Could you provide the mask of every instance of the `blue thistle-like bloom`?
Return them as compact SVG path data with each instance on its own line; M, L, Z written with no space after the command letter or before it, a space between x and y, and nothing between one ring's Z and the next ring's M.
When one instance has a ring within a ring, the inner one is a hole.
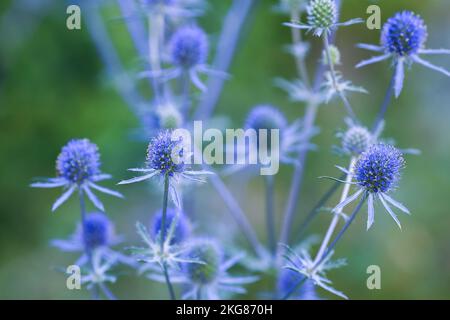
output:
M78 140L72 140L68 142L68 144L63 147L56 161L56 167L58 175L73 183L80 184L89 179L99 174L100 172L100 156L98 151L98 147L87 139L80 139Z
M170 41L170 53L172 64L188 69L200 64L204 64L206 61L208 53L208 41L206 33L201 28L194 26L187 26L179 29L175 32Z
M81 254L76 264L81 266L89 262L87 252L99 252L99 255L103 256L108 260L112 260L132 266L136 265L134 259L124 255L119 252L112 249L112 247L116 246L123 242L123 237L116 235L113 222L108 218L106 214L98 212L94 212L87 215L83 227L80 222L73 234L67 239L56 239L51 241L51 245L65 252L76 252Z
M392 58L394 63L395 71L395 79L394 86L396 98L402 91L404 79L404 65L411 66L414 62L450 77L450 72L441 67L436 66L421 58L420 55L425 55L450 54L450 50L446 49L426 49L425 44L427 37L427 28L422 18L411 11L404 11L397 13L387 21L383 27L381 38L381 45L379 46L368 44L359 44L358 47L371 51L382 53L382 55L376 56L361 62L355 66L358 68L382 61Z
M283 130L287 127L288 123L286 117L276 108L272 106L268 105L260 105L254 107L248 115L246 121L246 127L251 128L258 131L260 129L267 129L265 130L276 129Z
M398 12L394 17L389 18L383 27L383 30L381 36L381 43L386 51L401 56L409 56L413 54L417 54L419 50L423 48L427 37L427 28L422 18L409 11Z
M373 146L366 152L361 155L356 164L354 169L355 173L355 178L359 186L364 188L371 193L382 193L389 192L395 186L399 179L400 171L404 166L404 160L401 152L394 147L389 145L379 144Z
M147 149L146 164L146 168L132 168L127 170L131 171L144 173L144 175L121 181L119 184L129 184L137 182L144 181L156 176L165 177L169 177L169 188L170 196L175 205L179 208L181 207L181 201L177 185L180 179L183 178L192 181L201 183L205 182L204 176L212 173L208 171L201 170L197 171L190 170L188 165L190 157L193 156L191 152L186 151L186 147L181 136L175 136L173 131L167 130L163 130L150 141Z
M321 300L317 294L314 284L310 279L306 279L304 283L298 288L295 288L297 284L300 280L298 274L286 269L282 269L279 273L277 284L278 293L280 298L282 298L290 294L289 297L290 299L301 300Z
M192 245L187 255L192 259L204 262L201 264L187 264L184 269L185 272L188 279L193 283L201 285L207 285L215 281L220 272L220 266L222 259L223 254L217 244L213 242L209 241L202 241Z
M406 214L410 214L409 210L402 204L390 197L388 193L396 187L399 180L401 171L405 164L405 162L401 152L393 146L384 144L373 144L367 151L363 152L350 172L343 169L342 170L351 176L355 180L354 184L358 186L359 190L345 199L334 208L332 212L341 212L344 207L357 199L364 193L367 195L368 205L368 211L367 230L371 227L374 221L374 201L377 197L400 228L401 228L400 222L390 206L391 205L399 209Z
M91 188L103 193L122 198L121 194L115 191L99 186L97 182L111 178L111 176L106 174L102 174L100 168L100 156L98 151L98 147L87 139L77 139L69 141L62 149L57 159L56 164L57 178L49 178L42 182L32 183L30 187L45 188L52 188L61 187L65 188L65 192L56 200L52 207L53 212L72 195L75 190L85 193L92 202L99 210L104 211L103 205L96 195L92 192Z
M298 21L293 21L289 23L284 23L284 25L294 28L306 30L309 32L312 31L315 36L321 36L325 33L330 33L337 28L341 26L347 26L360 23L364 21L359 18L354 19L344 22L338 22L338 13L335 2L334 0L311 0L307 7L307 23L305 24Z
M168 231L173 222L175 225L170 244L179 244L185 241L188 237L190 233L190 227L189 223L187 219L182 212L178 212L172 208L168 208L166 214L166 227L164 233L164 240L167 236ZM154 238L160 237L161 235L162 214L162 210L159 210L155 215L152 222L152 233Z

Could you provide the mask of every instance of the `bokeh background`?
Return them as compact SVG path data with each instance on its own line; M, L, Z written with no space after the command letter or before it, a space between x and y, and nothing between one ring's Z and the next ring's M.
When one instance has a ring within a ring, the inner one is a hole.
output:
M0 299L54 299L89 298L88 292L66 290L64 277L53 268L71 264L76 257L49 247L49 239L66 237L73 231L79 218L77 202L72 199L53 215L49 208L61 190L41 190L28 188L33 177L55 175L54 163L61 146L74 137L86 137L98 144L102 154L103 170L115 176L107 185L112 188L116 181L127 177L126 169L143 163L146 142L132 139L132 132L140 124L112 86L85 25L81 31L68 31L65 26L67 2L59 1L5 0L0 3ZM403 227L401 232L384 210L378 210L375 225L369 232L365 231L365 214L361 214L337 248L336 257L347 257L349 265L329 274L336 287L354 299L450 299L450 223L449 201L450 183L450 78L415 65L407 74L403 95L388 110L385 136L394 137L400 147L414 147L422 150L422 156L408 156L406 169L396 195L413 213L411 217L401 216ZM290 40L290 31L281 25L287 18L271 11L275 1L260 0L246 25L230 73L234 76L225 86L215 114L229 118L233 127L241 127L247 113L254 104L265 103L276 105L292 119L303 115L304 105L290 103L284 92L272 86L274 77L295 78L293 59L282 50ZM351 99L358 115L368 124L373 120L387 87L391 71L387 62L359 70L352 68L356 63L371 54L355 48L357 42L377 43L380 31L371 31L360 25L339 30L337 42L343 57L342 69L348 78L370 91L370 95L352 95ZM345 160L333 155L330 147L338 142L335 136L336 129L344 127L342 106L337 101L321 107L318 118L321 134L313 139L320 149L309 154L304 185L296 217L297 224L331 183L316 179L321 175L337 175L335 164L345 165ZM344 0L342 18L364 17L367 6L373 3L381 5L383 22L397 10L408 9L420 13L428 24L430 48L450 48L450 2L446 0L412 1L408 0L378 1ZM127 243L137 243L134 227L136 220L148 221L161 202L158 193L140 185L120 189L127 200L102 197L119 233L126 235ZM206 184L190 192L197 233L220 237L234 233L240 239L238 231L229 233L235 227L218 195ZM265 241L263 184L259 176L244 184L234 177L226 180L247 213L261 240ZM164 286L126 272L112 288L119 298L129 299L167 298ZM133 46L113 0L102 14L126 67L132 70L138 67ZM213 47L220 32L222 20L232 1L210 0L207 13L200 19L200 23L210 34ZM292 169L283 166L276 178L276 202L279 221L288 192ZM370 291L366 286L366 268L373 264L380 265L382 273L382 289ZM312 226L310 233L322 235L330 220L329 214L322 214ZM245 298L258 298L257 292L269 291L273 283L268 280L251 287ZM318 58L319 42L312 39L313 50L308 62L311 72ZM432 57L433 62L450 69L450 57ZM333 298L322 291L318 292L325 298Z

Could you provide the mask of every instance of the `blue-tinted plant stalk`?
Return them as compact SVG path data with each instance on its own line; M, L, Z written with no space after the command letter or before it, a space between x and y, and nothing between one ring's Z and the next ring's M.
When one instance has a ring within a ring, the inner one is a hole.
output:
M243 25L248 21L248 17L257 0L234 0L232 5L225 18L221 34L218 41L217 53L212 65L212 69L225 72L227 71L232 61ZM201 102L195 114L195 119L208 119L214 111L223 88L224 78L211 76L208 80L208 90L202 98Z
M358 119L357 118L350 103L345 95L342 91L339 86L336 78L336 74L330 50L330 45L327 32L326 31L323 35L323 39L324 47L326 53L329 70L332 81L333 86L343 103L345 107L346 111L351 118L356 121Z
M395 71L394 71L391 77L391 79L383 101L377 116L372 127L372 133L376 131L382 121L383 121L388 108L391 101L391 97L394 95L395 87Z
M180 78L181 90L182 102L181 109L181 113L186 122L189 118L190 104L191 106L190 99L190 79L189 74L186 70L181 76Z
M160 244L161 252L165 251L164 250L164 245L166 233L166 226L167 206L168 202L169 182L169 177L167 173L164 176L164 186L163 199L162 212L161 225ZM168 289L171 300L176 300L176 298L173 287L171 283L166 262L163 260L162 266L165 279Z
M149 48L149 58L151 72L152 71L158 72L163 69L161 67L161 47L164 36L165 19L163 13L157 11L149 14L148 19L148 24L149 32L148 30L149 42L148 40ZM153 77L153 91L155 100L158 101L161 97L161 87L159 81L157 77Z
M316 256L314 262L317 266L318 261L322 259L329 243L341 217L342 209L338 209L340 210L333 212L333 218L330 224ZM356 158L352 157L349 165L347 170L349 172L346 177L345 182L339 203L345 200L348 196L350 189L352 178L351 173L356 162Z
M299 198L304 172L306 157L309 149L305 149L299 153L298 162L295 168L286 207L284 213L284 217L279 242L287 244L289 243L289 239L291 227ZM308 131L312 129L314 125L319 105L315 102L309 102L306 108L304 119L304 130ZM315 93L319 90L325 69L323 63L320 61L316 71L312 89ZM341 4L341 0L336 0L335 2L338 13L340 10ZM332 39L328 42L332 44ZM331 37L335 37L333 33ZM309 141L304 142L308 143Z
M117 299L113 293L109 289L105 283L99 283L98 287L94 285L91 291L91 294L94 300L99 300L99 294L98 289L99 287L106 297L110 300L115 300ZM84 193L82 188L79 188L79 197L81 217L82 233L85 234L86 217L86 213L84 197ZM85 243L85 252L88 259L89 266L93 272L94 270L94 266L92 258L92 252L90 248Z
M305 60L303 55L299 55L295 54L295 60L297 69L297 73L298 73L304 85L309 88L310 86L310 82L308 72L306 65ZM300 29L295 28L291 28L292 41L294 48L302 44L302 34ZM299 8L293 6L291 13L291 21L300 21L300 15Z
M270 175L265 177L266 204L266 223L268 239L268 246L271 253L275 254L276 247L275 232L275 227L274 204L274 176Z
M81 217L82 233L84 236L85 232L86 213L84 197L84 193L82 188L79 188L79 198ZM85 252L88 258L89 269L90 268L91 268L92 272L94 267L92 257L92 253L89 247L85 243L84 248ZM93 286L91 290L91 295L94 300L98 300L99 298L98 288L97 286Z

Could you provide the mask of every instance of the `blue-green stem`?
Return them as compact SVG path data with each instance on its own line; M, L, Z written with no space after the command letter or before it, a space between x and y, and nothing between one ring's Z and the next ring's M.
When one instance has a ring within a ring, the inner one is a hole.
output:
M79 198L81 215L82 235L82 239L84 239L86 230L85 231L86 217L86 211L84 197L84 193L81 187L79 189ZM83 240L85 253L88 258L89 268L91 268L91 271L94 272L94 268L91 250ZM98 300L99 296L98 287L94 285L91 290L91 295L94 300Z
M378 127L383 120L387 111L389 105L391 100L391 98L394 92L395 78L395 70L392 75L391 79L382 104L376 119L372 127L372 133L376 131Z
M166 224L167 208L168 202L169 180L169 175L166 173L164 177L164 187L163 200L162 213L160 237L160 245L161 253L163 254L165 247L166 228ZM167 265L165 261L163 261L162 266L163 271L165 279L168 289L171 300L176 300L175 293L169 277Z
M270 252L274 254L276 249L275 230L274 202L274 176L270 175L266 176L265 175L266 207L266 220L268 240L268 244Z
M323 37L324 44L324 48L326 53L330 74L332 81L333 86L336 91L341 99L345 107L348 114L353 120L357 120L357 118L350 103L345 95L339 87L339 85L336 78L336 75L330 51L330 46L327 32L324 32Z

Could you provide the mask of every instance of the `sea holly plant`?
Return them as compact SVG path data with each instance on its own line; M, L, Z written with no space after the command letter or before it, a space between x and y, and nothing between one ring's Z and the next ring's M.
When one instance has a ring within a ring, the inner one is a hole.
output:
M54 240L51 244L63 250L79 254L77 262L82 268L82 282L91 290L93 298L99 298L99 290L109 299L115 298L107 286L115 282L114 266L124 264L135 268L138 276L166 284L170 299L224 299L247 293L247 286L259 280L272 284L268 296L279 299L319 299L325 293L344 300L352 296L350 292L333 284L328 271L346 265L345 259L332 260L333 253L338 252L337 245L362 209L367 208L367 230L373 226L375 218L375 202L379 202L400 228L400 221L395 212L411 213L406 206L393 198L392 193L399 187L400 177L405 165L404 154L413 152L396 148L390 140L381 138L382 129L390 122L385 117L392 93L399 97L403 87L405 67L417 63L449 76L449 72L423 59L423 55L450 54L448 49L426 50L427 30L424 21L417 14L407 11L398 12L384 24L380 46L362 44L358 46L380 54L359 64L357 68L390 59L394 67L394 74L372 127L364 123L370 113L362 108L354 109L350 101L352 92L369 93L344 77L347 73L341 51L335 43L338 29L363 23L362 18L340 21L341 0L280 0L277 11L286 15L286 21L280 28L289 31L292 39L288 49L294 59L296 79L290 82L277 77L274 84L287 92L287 100L296 106L306 106L294 109L295 121L289 121L287 116L290 112L259 101L249 103L243 130L269 130L266 142L258 135L254 143L257 149L265 148L278 155L282 169L292 170L290 190L278 192L275 176L264 176L264 202L267 244L262 242L247 216L261 214L255 205L242 205L234 195L232 181L221 180L228 170L217 170L203 163L200 171L191 168L191 150L176 129L191 128L191 121L199 119L207 121L209 126L217 120L215 110L226 79L234 80L227 75L240 35L255 0L233 0L218 37L212 37L197 17L207 8L201 0L119 0L120 8L140 61L144 60L145 70L118 84L117 88L124 101L137 116L149 142L143 167L129 169L135 176L117 183L123 185L155 179L161 181L163 191L161 204L149 223L129 221L135 227L143 245L130 248L133 258L116 250L122 239L113 232L113 223L105 214L104 207L94 190L120 198L120 193L100 186L99 182L111 177L100 171L100 158L97 146L86 139L70 141L62 150L57 160L57 176L31 185L40 188L63 188L64 192L52 206L54 211L74 193L78 191L82 218L74 234L67 239ZM306 216L297 209L303 189L309 151L317 149L314 140L320 131L316 122L322 105L330 102L336 96L344 103L346 128L336 136L341 140L336 149L345 163L336 166L343 175L329 178L335 182ZM111 77L127 75L131 72L124 69L98 8L89 8L93 11L86 17L88 28ZM324 210L332 214L324 217L330 220L317 246L301 247L304 234L315 217ZM222 203L253 251L245 253L227 221L225 226L227 239L220 235ZM219 197L220 204L206 205L207 199L196 189L183 198L181 192L208 178ZM152 95L148 99L148 90L141 92L137 80L148 77ZM281 230L277 229L278 213L275 199L285 207ZM85 195L100 212L86 214ZM225 131L233 119L225 117L218 131ZM317 62L317 69L311 73L306 59ZM198 214L206 209L211 222L207 223ZM246 148L237 148L233 158L249 152ZM272 135L279 132L279 146L272 145ZM252 297L265 297L267 292L251 291ZM336 203L328 204L338 191L341 195ZM320 38L317 50L311 50L316 44L309 38ZM296 230L297 217L301 228ZM371 107L373 101L363 104ZM359 112L367 112L362 118ZM291 236L300 235L294 241Z

